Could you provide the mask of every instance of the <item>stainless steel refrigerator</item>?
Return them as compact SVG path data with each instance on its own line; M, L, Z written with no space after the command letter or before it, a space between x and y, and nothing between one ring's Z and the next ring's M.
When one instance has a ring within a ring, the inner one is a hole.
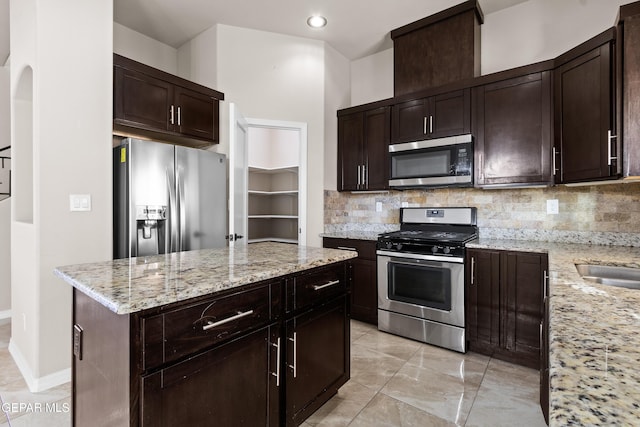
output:
M227 228L227 202L226 157L215 152L129 138L125 138L113 151L114 258L123 258L226 246Z

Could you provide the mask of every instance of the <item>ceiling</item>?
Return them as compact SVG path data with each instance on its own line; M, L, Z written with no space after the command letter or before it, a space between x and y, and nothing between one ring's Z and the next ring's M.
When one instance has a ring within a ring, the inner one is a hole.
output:
M171 46L177 48L201 32L217 23L321 40L325 41L350 60L361 58L392 46L389 34L391 30L435 13L457 4L463 0L278 0L274 1L256 0L189 0L187 8L182 0L114 0L114 20L125 26ZM9 0L0 0L0 65L4 64L9 54ZM478 0L485 15L521 3L527 0ZM311 29L306 24L307 17L313 14L321 14L329 20L325 29Z

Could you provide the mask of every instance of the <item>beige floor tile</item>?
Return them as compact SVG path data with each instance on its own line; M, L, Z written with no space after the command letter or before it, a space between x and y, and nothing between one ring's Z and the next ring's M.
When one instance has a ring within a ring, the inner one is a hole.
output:
M362 322L351 320L350 325L351 340L352 342L360 338L364 335L371 332L377 332L377 328L373 325Z
M510 396L537 402L539 397L539 371L495 359L491 359L487 368L482 385L494 389L499 389Z
M479 386L477 381L469 381L445 374L407 364L385 385L381 392L382 393L450 422L463 425L470 411Z
M423 345L420 343L394 335L382 332L377 332L375 333L368 333L353 342L354 343L377 351L406 361L412 357Z
M422 411L410 405L392 398L383 394L377 394L367 406L360 412L349 426L354 427L423 427L427 426L434 427L447 427L455 425L434 415Z
M507 427L515 426L542 427L546 426L542 413L537 401L529 399L523 399L508 393L510 389L497 388L483 383L479 390L466 422L466 427L482 427L486 426Z
M439 374L446 374L469 383L480 385L487 369L490 359L489 357L469 352L465 354L433 346L425 345L416 352L412 358L408 360L407 364L432 371Z
M377 391L381 389L406 362L404 360L385 354L364 346L354 343L351 347L351 380L359 384L373 389Z
M0 391L4 389L8 384L12 384L18 381L22 381L24 383L22 375L19 370L15 364L11 355L7 349L0 349Z
M11 417L10 424L0 424L0 427L8 426L15 427L69 427L71 424L71 398L69 397L58 401L50 403L48 406L44 405L40 407L34 407L32 411L28 412L21 416L15 418Z
M320 408L310 417L306 421L309 425L318 427L327 426L337 427L340 426L347 426L362 409L369 403L376 393L376 391L353 381L350 381L338 391L339 392Z

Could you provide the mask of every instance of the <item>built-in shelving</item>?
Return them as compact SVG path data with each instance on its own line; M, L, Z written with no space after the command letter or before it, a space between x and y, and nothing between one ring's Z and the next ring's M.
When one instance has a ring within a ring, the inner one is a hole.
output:
M249 146L248 190L248 242L273 241L287 243L298 243L299 227L299 166L292 163L298 160L298 155L293 156L288 151L297 152L298 148L287 146L282 141L273 143L275 139L272 135L262 143L270 144L268 148L264 146L254 147L261 154L252 158L252 146Z
M11 196L11 148L12 147L8 146L0 149L0 200L3 200Z

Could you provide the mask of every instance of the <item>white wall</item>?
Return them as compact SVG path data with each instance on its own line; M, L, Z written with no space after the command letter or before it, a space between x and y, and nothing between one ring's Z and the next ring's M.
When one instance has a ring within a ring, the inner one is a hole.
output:
M607 29L614 26L619 6L631 2L628 0L530 0L485 16L485 22L481 27L481 40L482 46L481 63L482 75L554 58Z
M158 41L113 21L113 52L123 56L164 71L173 74L178 74L178 64L177 49Z
M285 168L299 165L300 147L300 133L298 130L284 129L278 129L255 127L249 127L248 132L248 154L247 159L250 166L268 169Z
M202 85L218 90L217 86L217 27L213 26L186 43L178 49L178 75Z
M325 126L324 147L324 189L337 189L337 175L336 171L337 159L337 110L345 108L349 106L351 101L350 90L350 63L348 59L330 46L326 44L325 53L325 101L324 103L325 113L324 128Z
M46 0L11 0L11 20L11 73L12 111L16 111L17 103L14 98L22 70L29 65L33 71L33 195L33 223L12 222L12 334L9 348L30 389L35 392L70 380L71 356L71 287L53 275L54 266L106 260L111 259L111 167L113 8L112 0L61 0L54 2ZM89 212L69 212L69 194L91 194L93 210ZM20 164L20 146L24 141L14 131L20 125L21 112L12 122L12 167ZM14 188L20 189L20 182Z
M227 152L228 140L228 103L235 102L246 117L273 120L303 122L308 124L308 139L307 152L308 164L307 245L321 245L320 234L323 230L324 120L324 83L325 79L324 54L324 42L223 25L217 25L217 89L226 94L221 114L221 133L223 139L219 150Z
M393 49L388 49L383 51L351 62L351 105L358 105L381 100L388 98L393 97L394 93L393 80Z
M11 211L10 209L11 199L0 200L0 319L10 316L9 311L11 307L11 276L10 272L11 260L10 252L11 242ZM0 67L0 148L6 147L11 145L10 136L10 67ZM0 153L6 157L11 150Z

